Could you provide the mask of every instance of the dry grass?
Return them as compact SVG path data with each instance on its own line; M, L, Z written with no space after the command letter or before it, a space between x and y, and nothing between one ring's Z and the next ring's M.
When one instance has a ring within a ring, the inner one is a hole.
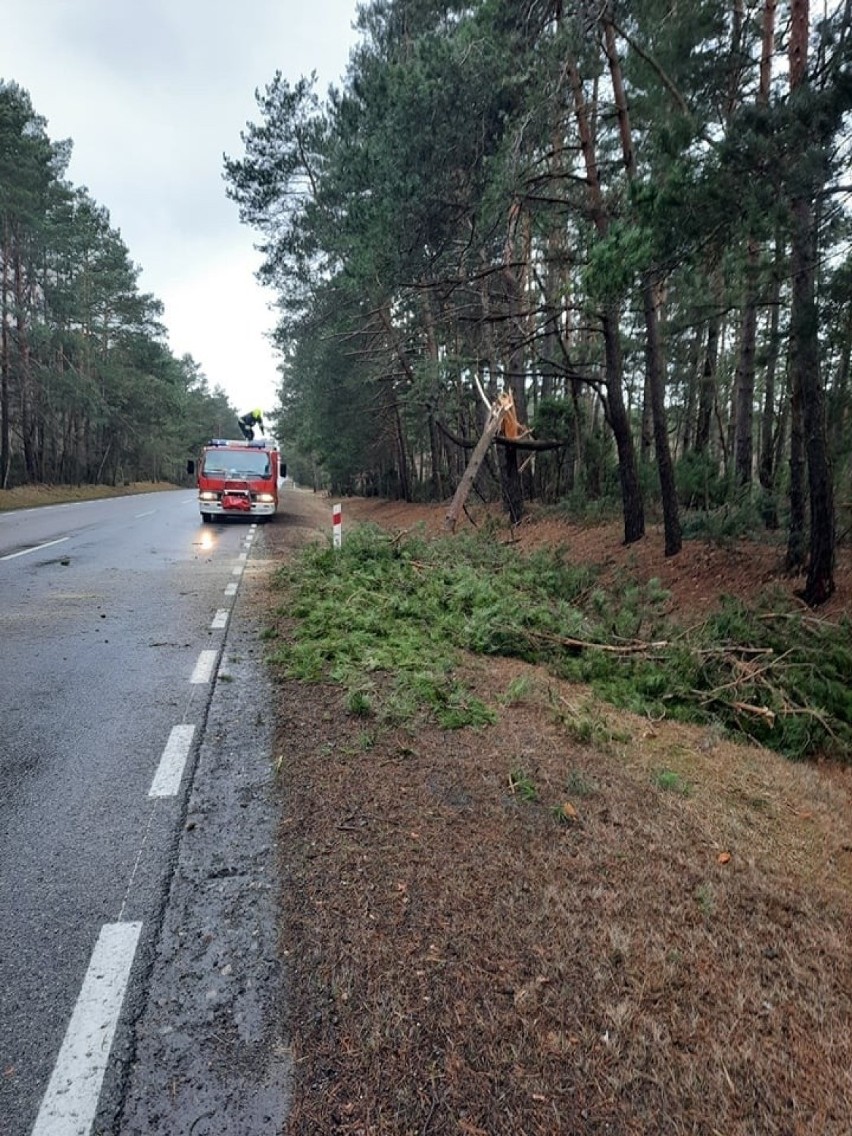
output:
M172 483L143 482L120 486L89 485L75 486L28 485L8 490L0 490L0 512L4 511L48 505L168 490L178 488Z
M480 730L382 733L347 714L340 690L281 681L279 741L285 810L282 822L283 945L290 963L289 1024L297 1070L289 1134L385 1136L701 1133L847 1136L852 1130L852 771L789 764L773 753L732 744L711 731L627 715L590 704L587 693L513 661L471 659L465 679L500 713L499 724ZM594 718L596 745L576 741L582 716Z

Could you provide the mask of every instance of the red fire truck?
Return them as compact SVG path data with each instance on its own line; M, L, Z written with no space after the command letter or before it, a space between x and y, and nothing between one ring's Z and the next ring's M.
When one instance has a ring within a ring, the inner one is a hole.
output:
M215 438L203 448L197 467L198 502L202 520L207 524L221 517L243 517L267 521L277 511L279 478L286 476L286 466L281 466L279 452L272 444L264 440L247 441Z

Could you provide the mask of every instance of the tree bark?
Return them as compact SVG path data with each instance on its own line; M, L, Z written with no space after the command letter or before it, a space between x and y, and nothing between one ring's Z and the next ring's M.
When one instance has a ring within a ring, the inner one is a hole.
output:
M666 556L676 555L682 548L682 537L672 461L668 435L664 388L665 380L663 353L660 335L657 290L660 282L654 269L649 269L644 275L642 285L643 302L646 330L646 389L650 398L655 452L663 506ZM614 29L608 8L604 21L604 42L614 91L625 170L629 181L634 182L637 173L635 153L622 72L616 46Z
M708 450L712 419L716 396L716 381L721 319L716 311L710 317L707 329L707 340L699 396L699 403L694 445L694 451L702 455Z
M750 486L752 479L754 411L755 361L757 330L757 279L759 264L759 249L756 241L749 237L747 251L746 277L739 353L735 379L734 404L734 436L733 449L735 482L740 487Z
M435 417L430 395L430 404L428 408L428 429L430 449L430 493L433 500L441 500L443 496L443 483L440 441L435 423ZM439 362L439 352L432 301L427 290L421 293L421 308L423 315L426 339L427 354L432 370L430 378L430 386L434 383L437 387L437 373Z
M642 538L645 531L644 508L633 437L623 398L622 375L622 356L618 323L618 305L610 305L602 315L602 323L605 348L606 384L607 394L605 408L607 421L612 430L617 450L624 525L624 544L630 544Z
M760 251L757 240L751 235L748 240L740 350L735 380L734 416L735 421L734 452L734 472L736 484L740 487L751 485L754 451L753 430L754 408L755 358L757 331L758 282ZM766 107L769 101L772 63L775 47L775 28L776 0L766 0L764 5L757 105ZM739 11L739 23L742 28L742 11Z
M507 412L505 408L500 407L492 412L470 459L445 517L445 528L450 531L454 530L480 467L484 460L490 446L499 431Z
M603 334L606 384L606 418L613 432L618 456L624 527L624 543L629 544L641 539L645 532L644 509L633 438L623 396L623 362L619 331L619 306L611 301L600 315ZM581 148L584 159L591 213L596 229L601 236L606 234L609 222L602 196L591 128L581 78L573 60L567 68L574 99L574 108Z
M815 272L817 244L814 204L820 186L813 183L821 176L808 173L806 164L813 164L814 155L806 153L800 156L801 167L797 172L797 188L791 203L792 226L791 243L792 297L790 324L790 360L792 381L801 401L805 450L807 458L810 513L809 563L803 598L812 607L825 602L834 592L835 523L832 479L828 451L823 389L819 369L818 315L815 297ZM808 85L806 75L809 23L809 0L792 0L789 51L791 100Z
M682 538L673 465L669 443L664 398L663 363L654 283L649 275L643 286L647 342L647 367L651 398L655 448L662 499L666 557L675 555L681 551Z
M790 455L789 459L790 473L789 500L790 512L785 567L789 573L800 573L804 568L807 561L804 433L800 386L794 383L791 393L790 402Z
M780 311L781 264L783 257L783 239L779 236L777 240L770 301L770 318L766 364L764 375L764 397L761 423L758 473L760 484L766 494L774 494L776 488L777 450L777 437L782 428L782 422L776 418L776 377L781 341L779 331ZM767 521L768 527L778 527L777 511L774 506Z
M524 515L524 506L521 479L517 458L517 447L511 444L507 444L499 447L499 459L501 474L501 490L505 509L512 524L518 524Z

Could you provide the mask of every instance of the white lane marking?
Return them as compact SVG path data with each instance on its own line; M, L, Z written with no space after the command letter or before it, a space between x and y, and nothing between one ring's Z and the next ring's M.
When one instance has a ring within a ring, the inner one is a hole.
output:
M211 624L211 630L220 630L225 628L228 621L229 613L227 609L218 609Z
M248 553L243 552L238 555L238 560L241 562L246 562L248 557Z
M244 569L244 565L237 565L232 571L232 575L241 575Z
M107 924L103 926L96 944L31 1136L88 1136L95 1116L103 1079L142 926L141 922Z
M0 557L0 561L10 560L17 557L40 551L44 549L67 541L70 537L65 537L43 543L36 546L5 555Z
M135 519L143 518L149 516L156 514L156 510L150 510L148 511L135 514Z
M188 755L191 748L195 727L188 724L174 726L163 752L148 795L150 797L162 797L173 796L178 793Z
M202 650L200 654L191 678L190 682L194 684L201 684L209 682L213 674L215 668L218 652L215 650Z
M224 592L225 596L233 596L236 594L238 586L236 582L231 582L226 585Z

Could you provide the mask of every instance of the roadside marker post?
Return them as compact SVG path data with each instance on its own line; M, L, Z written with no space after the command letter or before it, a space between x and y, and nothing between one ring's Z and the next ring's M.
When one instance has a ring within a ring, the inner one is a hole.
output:
M342 504L335 504L332 511L333 533L333 547L337 549L341 547L342 541Z

